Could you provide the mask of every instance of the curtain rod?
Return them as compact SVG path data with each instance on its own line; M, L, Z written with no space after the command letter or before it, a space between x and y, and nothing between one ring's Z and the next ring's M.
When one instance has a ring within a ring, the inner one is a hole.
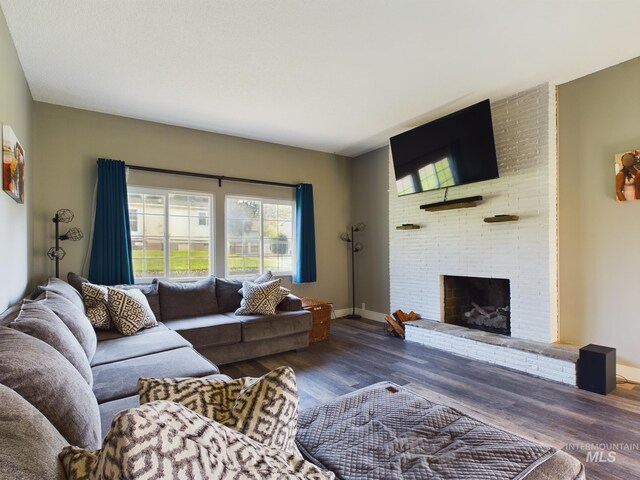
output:
M134 170L166 174L186 176L218 180L219 186L222 187L222 181L238 182L283 187L296 188L297 184L291 184L278 182L266 181L237 177L230 177L226 176L201 173L158 168L154 167L137 166L133 165L125 164L127 168Z

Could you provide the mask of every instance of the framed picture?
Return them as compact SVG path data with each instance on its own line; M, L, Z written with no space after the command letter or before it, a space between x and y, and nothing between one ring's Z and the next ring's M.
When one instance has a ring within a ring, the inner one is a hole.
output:
M636 149L616 154L614 155L615 169L616 198L619 202L628 201L640 200L640 149Z
M25 151L16 136L11 127L7 125L3 125L2 132L2 161L3 165L2 172L2 178L3 190L18 203L24 203L24 177L25 171L24 167L25 159Z

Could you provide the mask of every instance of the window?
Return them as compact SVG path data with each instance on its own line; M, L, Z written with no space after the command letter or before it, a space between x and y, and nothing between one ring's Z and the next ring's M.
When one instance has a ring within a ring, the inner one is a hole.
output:
M226 197L226 275L232 277L259 274L269 269L275 274L288 275L293 273L294 229L293 213L294 209L292 201L250 198L246 197Z
M139 232L139 217L138 219L139 212L137 208L129 208L129 213L130 229L132 234L138 234Z
M131 235L133 251L133 267L136 280L155 278L166 279L193 279L209 276L212 271L212 233L211 229L212 195L193 192L182 192L129 186L128 202L130 215Z
M446 157L434 163L425 166L418 171L423 191L438 188L456 185L455 184L448 157Z

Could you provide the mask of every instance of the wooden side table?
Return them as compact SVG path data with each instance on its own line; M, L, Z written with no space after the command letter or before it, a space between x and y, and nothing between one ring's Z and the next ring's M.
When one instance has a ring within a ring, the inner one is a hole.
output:
M313 343L330 339L329 338L330 330L330 323L332 308L332 304L328 301L306 297L301 298L303 309L311 311L313 324L310 333L310 343Z

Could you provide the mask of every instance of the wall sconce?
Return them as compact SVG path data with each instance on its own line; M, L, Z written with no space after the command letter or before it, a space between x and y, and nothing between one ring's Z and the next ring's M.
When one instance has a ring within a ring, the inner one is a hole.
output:
M75 227L70 228L65 234L61 235L59 233L59 223L70 223L74 217L74 213L68 209L59 209L56 213L52 220L55 225L55 246L50 248L47 253L47 255L50 259L55 261L55 272L56 278L59 278L59 262L63 259L66 254L65 250L58 244L62 240L80 241L83 237L82 229Z
M352 286L352 314L346 316L346 318L353 319L358 319L362 316L355 313L355 253L362 251L363 247L363 244L359 242L355 242L355 233L363 232L367 226L361 222L350 227L351 233L345 232L340 235L340 239L346 242L350 245L351 253L351 264Z

